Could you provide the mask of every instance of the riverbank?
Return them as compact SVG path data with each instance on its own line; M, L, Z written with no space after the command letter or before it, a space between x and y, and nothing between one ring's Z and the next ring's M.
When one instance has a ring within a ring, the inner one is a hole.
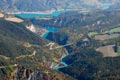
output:
M69 65L64 62L64 58L66 58L69 54L67 50L65 49L66 54L64 54L61 58L61 63L56 65L53 69L58 70L61 68L66 67Z
M60 9L58 10L51 10L41 11L29 12L24 11L23 13L22 11L20 12L21 11L15 12L9 12L6 14L51 14L57 11L71 11L75 9Z
M12 15L13 14L19 17L24 18L47 18L45 17L50 18L55 17L61 15L59 14L64 13L70 11L77 11L79 9L72 10L74 9L60 9L56 10L52 9L54 10L41 11L31 12L24 12L26 11L22 12L9 12L6 14L11 14Z
M25 21L19 18L15 17L8 16L10 17L5 18L5 20L13 22L15 22L20 23Z
M45 29L45 31L46 32L42 33L41 37L44 38L46 38L48 36L49 32L49 31Z
M63 9L53 10L55 9L52 10L40 11L31 12L33 11L29 12L23 11L11 12L6 13L9 14L16 14L14 15L19 14L43 14L47 15L52 14L56 12L60 12L71 11L77 11L82 9Z
M53 28L49 27L46 27L45 30L44 34L43 32L41 36L42 38L46 38L50 32L54 32L57 31L57 28L51 27Z
M42 11L30 12L24 12L26 11L22 12L16 12L6 13L9 14L23 14L21 13L28 14L51 14L55 11L57 10L45 10L47 11Z

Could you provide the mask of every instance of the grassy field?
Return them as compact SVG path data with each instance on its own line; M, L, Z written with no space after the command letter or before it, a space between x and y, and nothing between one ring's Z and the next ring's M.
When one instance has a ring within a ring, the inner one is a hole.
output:
M101 33L95 32L90 32L89 31L88 36L92 37L90 36L94 36L100 34L104 34L108 33L111 34L116 32L120 32L120 27L116 27L118 28L114 28L107 31Z
M98 34L98 32L89 32L88 35L88 36L92 37L90 36L94 36Z
M108 31L103 32L105 33L110 33L111 34L116 32L120 32L120 27L116 27L118 28L114 28Z
M108 46L103 46L96 49L96 51L98 51L102 53L104 57L116 57L117 55L117 54L114 50L114 48L113 50L114 45L106 45ZM119 50L120 50L120 49L119 48Z
M108 46L103 46L96 49L96 51L98 51L102 53L104 57L116 57L117 55L117 54L114 50L114 48L113 50L114 45L106 45ZM120 50L120 49L119 48L119 50Z
M118 46L117 52L120 57L120 46Z
M115 33L113 34L109 34L111 35L105 34L100 35L99 33L99 35L95 35L94 39L97 40L107 40L116 38L120 36L120 34Z

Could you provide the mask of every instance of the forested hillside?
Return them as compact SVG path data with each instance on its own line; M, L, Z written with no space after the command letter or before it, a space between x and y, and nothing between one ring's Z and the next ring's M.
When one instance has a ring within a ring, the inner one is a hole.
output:
M21 23L9 21L4 19L5 18L0 18L0 80L16 80L23 79L21 80L28 79L38 79L42 80L49 79L69 80L73 80L74 79L68 76L63 74L64 73L57 72L53 69L54 67L55 66L60 63L60 60L63 55L66 54L64 50L65 49L54 50L50 50L49 47L45 47L45 45L49 43L49 41L41 38L40 36L32 32L26 28L26 24L27 26L29 22L28 23L24 22ZM56 44L55 44L56 46L58 45Z
M120 0L0 0L0 80L120 80L120 62L119 64L120 56L120 12L119 8ZM24 17L18 16L23 15Z
M61 68L58 70L64 73L69 75L78 80L107 80L105 79L111 80L111 79L115 80L119 80L120 78L119 72L120 68L119 69L120 63L119 65L120 53L120 19L119 10L104 10L100 11L91 11L86 13L76 12L69 12L62 14L57 17L53 17L52 19L48 20L35 19L31 19L31 21L36 25L45 27L44 26L46 25L50 27L57 27L58 29L58 31L49 33L48 37L46 38L57 43L61 45L72 43L74 44L66 47L64 47L68 50L69 54L68 56L63 59L63 60L68 66Z

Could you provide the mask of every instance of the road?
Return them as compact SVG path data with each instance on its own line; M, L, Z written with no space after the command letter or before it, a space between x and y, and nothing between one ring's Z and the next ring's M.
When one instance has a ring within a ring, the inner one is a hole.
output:
M15 65L4 66L0 66L0 69L8 67L17 67L19 65L17 64L13 64Z
M55 43L51 42L46 45L45 46L45 47L49 46L49 50L57 49L67 46L73 45L75 43L71 43L64 45L58 46L53 48L53 45L54 47Z
M70 44L62 45L54 48L52 49L57 49L67 46L73 45L73 43L68 43Z
M33 51L33 53L29 55L22 55L15 58L16 59L27 57L32 57L36 55L36 51Z

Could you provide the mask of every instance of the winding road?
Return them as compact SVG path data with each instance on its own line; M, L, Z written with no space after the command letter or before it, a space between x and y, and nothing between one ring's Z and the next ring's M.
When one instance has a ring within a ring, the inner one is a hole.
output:
M51 42L46 45L45 46L45 47L49 46L49 50L52 50L61 48L67 46L73 45L75 43L71 43L64 45L58 46L53 48L53 46L56 44L52 42Z
M8 67L17 67L19 65L17 64L13 64L15 65L4 66L0 66L0 69Z
M36 55L36 51L33 51L33 53L29 55L22 55L15 58L16 59L27 57L32 57Z

